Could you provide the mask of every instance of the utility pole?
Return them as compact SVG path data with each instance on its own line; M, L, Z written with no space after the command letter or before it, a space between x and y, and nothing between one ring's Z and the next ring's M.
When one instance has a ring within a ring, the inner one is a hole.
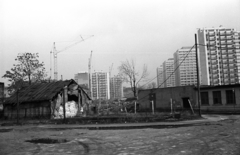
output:
M68 100L68 95L67 97L68 93L67 95L68 91L67 93L68 89L66 85L63 89L63 122L66 123L65 120L66 122L66 103Z
M50 81L52 77L52 51L50 51Z
M195 43L196 57L196 62L197 76L197 91L198 95L197 93L198 98L198 102L199 116L201 116L201 103L200 88L199 73L199 66L198 55L198 51L197 38L197 34L195 34Z
M92 50L91 52L89 60L88 67L89 81L89 88L91 100L93 98L92 91L92 79L91 81L92 77L91 68L92 64L91 66L92 58Z
M17 124L19 124L19 89L17 89Z
M114 86L115 84L114 80L114 76L113 78L111 78L111 74L113 67L113 62L112 64L109 68L109 72L110 86L110 98L113 99L115 98L115 91ZM111 90L111 85L112 87L112 93Z

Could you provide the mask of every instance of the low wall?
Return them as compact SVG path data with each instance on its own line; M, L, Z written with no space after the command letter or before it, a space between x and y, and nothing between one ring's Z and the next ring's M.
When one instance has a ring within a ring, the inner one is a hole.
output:
M152 103L150 103L149 94L153 93L154 95L155 93L155 99L153 100L154 104L154 108L155 110L160 112L163 111L171 111L171 100L172 102L172 108L181 109L185 108L186 109L191 107L184 107L183 100L183 98L186 98L190 100L191 104L193 109L197 108L196 97L196 91L194 90L194 86L184 86L182 87L175 87L161 88L155 89L143 90L139 91L138 96L138 101L140 105L140 111L151 111L152 109ZM189 105L189 103L186 104Z
M22 118L34 118L41 117L50 118L51 111L50 106L50 104L46 102L41 102L39 103L30 103L20 104L19 107L19 117ZM17 118L17 106L15 105L16 106L9 105L5 105L4 108L4 117L9 119L13 118Z
M219 114L221 113L225 114L224 113L228 114L226 113L240 113L240 105L213 105L211 106L201 106L201 109L202 113L219 113Z

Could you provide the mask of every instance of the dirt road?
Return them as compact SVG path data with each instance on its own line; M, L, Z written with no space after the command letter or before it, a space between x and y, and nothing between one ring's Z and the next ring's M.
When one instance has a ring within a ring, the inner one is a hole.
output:
M240 155L240 116L230 116L229 119L216 122L208 123L186 127L173 128L155 129L148 128L144 129L114 130L95 130L73 129L54 129L41 128L37 126L33 127L34 126L29 127L27 126L15 128L7 127L9 128L0 128L0 154L7 155L7 154L16 155L28 155L37 154L41 155L54 154L61 155L72 154L76 155L83 154L96 155L94 154L111 155L133 155L137 154L148 155L162 155L166 154L167 155L171 154L196 155L208 154L215 155Z

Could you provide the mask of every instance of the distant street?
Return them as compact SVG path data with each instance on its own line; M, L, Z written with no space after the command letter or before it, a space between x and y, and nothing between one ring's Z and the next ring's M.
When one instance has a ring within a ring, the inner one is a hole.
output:
M108 155L126 155L130 154L133 155L137 154L144 155L170 155L168 154L197 155L209 154L214 155L240 155L240 116L236 116L232 115L227 119L216 122L204 123L199 125L195 125L187 127L156 129L147 128L147 129L112 130L96 130L74 129L44 129L40 126L4 127L0 127L0 154L19 155L26 155L37 154L41 155L52 154L62 155L71 154L86 154L93 155L97 154ZM53 143L51 144L37 144L32 142L37 139L44 139L38 142Z

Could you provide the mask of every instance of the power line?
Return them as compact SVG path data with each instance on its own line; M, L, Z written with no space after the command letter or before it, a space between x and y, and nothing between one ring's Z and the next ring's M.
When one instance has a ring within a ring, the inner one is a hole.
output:
M195 47L195 45L193 45L186 55L185 55L183 59L180 63L168 77L165 81L164 79L164 82L161 83L158 87L158 88L162 86L173 74L173 73L177 72L176 71L181 65L185 60L191 51L192 51L193 47ZM211 45L198 44L196 45L211 47L215 47L219 49L231 49L229 48L222 48L221 46ZM160 75L165 71L167 70L163 70L163 72L162 72L156 76L156 77L151 80L150 81L150 82L156 78ZM145 96L137 100L139 101L148 96L148 95ZM149 83L148 81L147 83L143 85L143 86ZM173 64L174 66L177 61ZM234 49L236 49L235 47Z
M168 69L166 69L161 72L162 73L157 74L158 75L146 83L141 86L143 86L149 83L155 79L162 74L163 74L163 72L167 70ZM175 62L171 65L169 66L174 66L177 62L178 61ZM184 58L187 54L186 55L180 58L180 59ZM192 46L191 50L193 48Z
M189 54L195 46L196 45L193 45L186 55L185 55L183 59L180 63L168 77L165 81L164 79L164 82L161 83L161 85L158 86L158 88L162 86L163 83L164 84L173 74L174 73L175 73L177 69L178 69L188 56ZM139 101L148 96L148 95L145 96L137 100Z
M207 45L201 44L197 44L197 45L209 47L215 47L221 49L231 49L229 48L222 48L218 46L214 45ZM158 75L146 83L141 86L143 86L149 83L155 79L162 74L163 74L164 71L166 71L166 69L161 72L162 73L156 74ZM163 84L167 81L166 80L159 86L158 87L158 88ZM176 65L174 64L178 61L174 62L171 66ZM184 61L186 57L184 56L185 57L184 59ZM193 48L192 46L191 50ZM185 54L188 55L188 54L189 53ZM179 59L183 59L182 58L184 57L181 58ZM169 76L168 80L170 78Z
M160 86L159 84L158 88L162 86L162 85L163 84L174 74L172 73L176 73L175 72L185 60L193 48L194 47L196 46L194 45L193 45L186 55L185 55L183 59L180 63L174 70L170 75L169 77L168 75L168 77Z

